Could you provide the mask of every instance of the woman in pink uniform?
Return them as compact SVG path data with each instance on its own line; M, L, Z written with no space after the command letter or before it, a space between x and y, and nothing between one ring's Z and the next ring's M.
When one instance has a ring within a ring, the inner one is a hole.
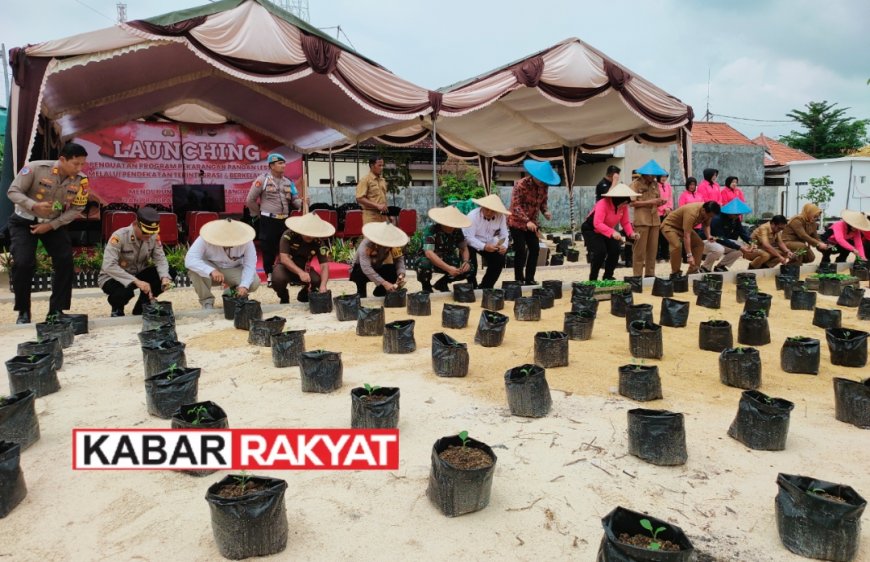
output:
M822 241L828 244L828 248L822 251L822 263L830 263L832 253L837 253L836 263L843 263L847 260L849 253L853 253L862 260L867 259L864 247L864 236L870 229L870 220L861 212L849 210L844 210L841 214L841 220L834 223L828 227L821 237Z

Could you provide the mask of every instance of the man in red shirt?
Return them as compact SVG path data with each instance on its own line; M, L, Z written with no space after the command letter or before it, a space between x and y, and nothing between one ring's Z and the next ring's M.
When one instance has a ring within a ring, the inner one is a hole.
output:
M515 257L514 262L515 280L526 285L536 285L535 275L539 252L538 232L539 228L539 214L543 214L547 220L552 220L552 214L547 210L548 186L561 184L561 179L549 163L526 159L522 165L530 175L515 182L511 198L510 209L511 214L508 218L508 225L514 245Z

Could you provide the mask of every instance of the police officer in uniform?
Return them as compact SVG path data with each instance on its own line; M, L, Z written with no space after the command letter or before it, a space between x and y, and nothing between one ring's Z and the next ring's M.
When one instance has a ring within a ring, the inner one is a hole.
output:
M103 261L98 281L101 288L108 296L112 317L124 316L124 306L134 297L134 289L140 289L139 298L134 306L132 314L141 315L143 304L156 297L170 287L175 272L170 269L159 238L159 214L153 207L144 207L138 210L136 222L113 233L104 251Z
M22 168L8 189L8 197L15 205L15 210L8 223L10 235L13 264L11 278L15 294L14 310L18 311L17 324L26 324L31 322L31 284L35 268L37 242L41 240L43 245L52 259L53 283L49 306L49 315L60 314L71 307L73 267L71 239L65 227L83 211L88 201L88 179L81 171L87 159L87 153L84 147L75 143L68 143L61 150L57 161L33 161Z
M359 243L349 278L357 287L357 292L361 298L367 297L367 282L375 283L373 296L378 297L402 288L405 284L406 273L403 248L409 241L408 236L401 230L388 222L375 222L364 225L362 229L364 239Z
M259 236L263 258L263 267L267 277L271 276L278 250L279 242L285 229L284 221L288 218L292 210L302 209L302 201L294 182L284 176L286 161L281 154L273 153L268 156L267 161L270 171L256 178L247 194L246 205L255 221L259 219Z
M287 218L285 222L287 229L280 239L279 261L273 269L272 285L282 304L289 302L288 285L304 285L296 297L299 302L308 302L309 288L325 293L329 277L328 262L328 248L323 244L323 240L333 235L335 228L312 212L305 215ZM320 275L310 267L310 263L315 257L321 265Z
M472 273L468 246L462 229L470 227L473 222L455 207L449 206L442 208L433 208L428 211L428 215L435 223L425 231L423 245L424 257L420 258L417 267L418 279L421 283L423 292L433 293L432 276L436 270L445 274L433 286L439 291L448 291L447 283L469 278Z

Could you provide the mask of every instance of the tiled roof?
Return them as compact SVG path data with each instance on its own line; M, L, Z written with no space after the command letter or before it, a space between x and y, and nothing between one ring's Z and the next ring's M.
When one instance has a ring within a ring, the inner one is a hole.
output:
M699 144L747 145L753 145L752 141L726 123L701 121L695 121L692 126L692 144Z
M773 139L767 137L762 134L758 137L752 140L753 143L763 147L766 150L764 166L782 166L792 161L811 160L816 159L800 150L793 148Z

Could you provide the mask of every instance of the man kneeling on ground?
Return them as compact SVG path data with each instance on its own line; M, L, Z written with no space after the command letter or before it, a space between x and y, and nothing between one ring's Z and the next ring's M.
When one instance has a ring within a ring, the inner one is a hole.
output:
M194 288L203 309L214 309L214 296L210 288L215 285L237 290L239 296L244 297L258 289L260 283L256 271L257 254L253 241L257 233L252 227L242 222L228 218L209 222L202 227L199 238L192 244L185 258L185 265Z
M300 302L309 302L309 290L325 292L329 278L328 257L328 248L323 244L323 240L335 234L335 228L314 213L309 213L303 216L290 217L284 221L287 229L280 238L278 262L273 269L272 286L283 305L289 302L288 285L303 285L296 298ZM317 273L310 265L313 258L317 259L321 267L321 274Z
M471 270L469 250L462 229L471 226L471 220L454 207L449 206L442 208L433 208L428 211L428 215L435 223L425 231L423 245L424 257L420 259L418 266L418 278L421 283L423 292L433 293L432 277L435 270L444 274L434 285L434 289L444 292L449 290L448 283L468 278Z

